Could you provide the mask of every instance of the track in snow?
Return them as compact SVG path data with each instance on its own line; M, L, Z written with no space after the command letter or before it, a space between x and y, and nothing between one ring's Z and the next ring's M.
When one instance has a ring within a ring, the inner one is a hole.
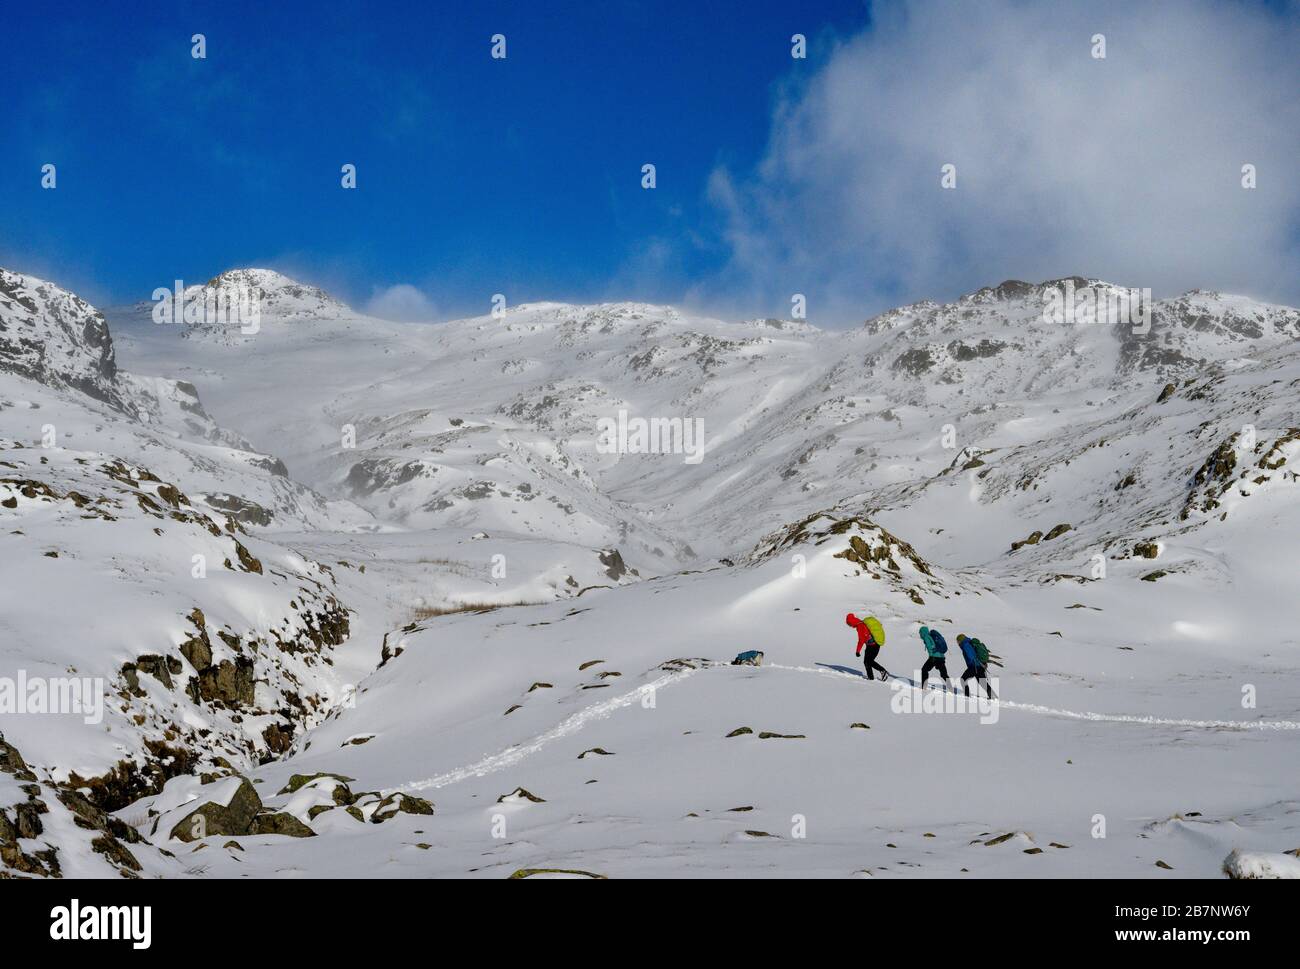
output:
M422 790L439 788L470 778L489 774L519 762L553 741L577 732L594 720L603 719L618 709L631 705L647 694L684 679L699 670L686 669L666 674L637 688L585 708L573 714L551 729L522 744L513 745L469 765L422 780L401 785L401 789Z
M687 669L663 675L647 684L587 707L571 715L556 726L524 743L513 745L473 763L429 778L400 785L400 790L423 790L440 788L474 777L484 776L520 762L552 742L580 731L590 722L604 718L621 708L629 706L650 691L657 691L695 674L700 669ZM1199 720L1075 711L1012 701L996 700L998 707L1042 715L1085 721L1213 729L1250 730L1300 730L1300 722L1282 720L1254 721ZM768 664L765 668L838 677L864 679L860 674L828 667L810 667ZM904 679L920 690L911 679L891 675L895 679ZM723 662L703 669L729 666Z
M993 701L1001 708L1023 711L1043 715L1084 721L1130 723L1159 726L1175 726L1210 729L1257 730L1300 730L1300 722L1283 720L1265 721L1204 720L1167 718L1121 714L1111 714L1053 708L1042 705L1000 700ZM770 668L801 672L809 672L832 676L863 679L860 674L827 667L803 667L769 664ZM891 674L891 678L905 680L915 689L922 689L909 678Z

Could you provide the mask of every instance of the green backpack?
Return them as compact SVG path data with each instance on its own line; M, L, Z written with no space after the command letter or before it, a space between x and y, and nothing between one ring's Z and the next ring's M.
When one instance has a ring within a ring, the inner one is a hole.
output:
M867 616L864 622L876 644L883 647L885 640L885 633L882 625L876 617L872 616Z
M978 639L971 639L970 641L975 652L976 658L981 666L987 666L989 661L989 654L987 649L983 643Z

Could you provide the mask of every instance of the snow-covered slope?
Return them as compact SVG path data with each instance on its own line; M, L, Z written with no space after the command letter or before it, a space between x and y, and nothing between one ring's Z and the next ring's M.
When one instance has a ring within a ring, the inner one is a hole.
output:
M21 366L0 367L0 428L15 504L0 509L15 554L0 589L15 597L5 663L98 670L124 694L103 725L0 727L54 800L124 757L147 766L156 737L193 753L114 801L92 783L100 830L171 846L178 858L139 849L141 867L154 874L504 874L558 868L602 874L1217 875L1229 851L1276 853L1300 843L1285 765L1300 753L1300 644L1295 631L1297 492L1300 455L1300 311L1204 291L1150 304L1149 327L1044 312L1063 287L1122 292L1096 280L1001 283L947 304L918 302L839 333L785 320L730 323L645 304L531 304L444 325L399 325L360 316L325 294L262 269L219 275L209 289L257 290L262 314L256 330L141 324L142 308L110 315L123 374L64 322L75 298L23 276L0 313L7 330L40 324L66 343L61 370L18 342ZM844 614L877 614L889 636L880 661L909 678L921 662L919 625L943 629L958 674L957 631L981 636L998 658L997 707L916 713L947 695L863 680ZM609 452L601 427L620 417L702 422L704 454ZM231 708L216 684L238 690L240 655L256 664L254 694ZM215 827L200 866L187 858L196 811ZM192 670L193 608L202 613L214 654ZM47 587L80 603L47 621ZM93 868L94 854L68 841L58 855ZM726 665L746 648L765 652L761 668ZM194 553L210 562L208 585L188 577ZM44 842L15 839L32 868ZM139 670L168 669L171 687ZM250 573L234 542L264 568Z

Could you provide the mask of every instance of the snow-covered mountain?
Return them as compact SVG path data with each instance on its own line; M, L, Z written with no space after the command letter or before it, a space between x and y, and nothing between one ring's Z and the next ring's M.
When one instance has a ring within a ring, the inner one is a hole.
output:
M71 668L112 684L102 722L0 715L12 771L0 763L0 857L10 869L167 874L483 874L560 869L602 874L1214 874L1230 849L1281 851L1300 841L1285 770L1300 742L1300 641L1294 632L1300 447L1300 310L1202 291L1142 305L1140 316L1049 312L1064 291L1120 299L1129 291L1097 280L1008 281L947 303L914 303L840 332L777 319L731 323L646 304L530 304L447 324L394 324L361 316L325 293L266 270L233 270L184 293L216 303L254 296L258 324L148 325L148 304L103 316L50 283L0 271L0 524L5 525L3 666L46 678ZM982 712L907 713L945 695L865 683L852 656L848 612L880 616L889 635L880 661L899 674L920 666L919 625L943 628L958 673L957 631L979 635L999 658L999 706ZM702 429L702 452L609 447L609 429L642 420ZM765 652L761 668L726 664L746 648Z
M113 345L103 315L83 300L42 280L0 269L0 370L59 388L74 388L89 396L121 407L114 384L117 372Z

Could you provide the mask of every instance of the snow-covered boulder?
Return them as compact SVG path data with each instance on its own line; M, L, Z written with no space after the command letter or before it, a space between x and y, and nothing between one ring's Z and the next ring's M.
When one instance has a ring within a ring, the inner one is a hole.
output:
M1235 850L1224 860L1223 867L1224 872L1230 879L1300 879L1300 857L1293 853L1246 852Z

